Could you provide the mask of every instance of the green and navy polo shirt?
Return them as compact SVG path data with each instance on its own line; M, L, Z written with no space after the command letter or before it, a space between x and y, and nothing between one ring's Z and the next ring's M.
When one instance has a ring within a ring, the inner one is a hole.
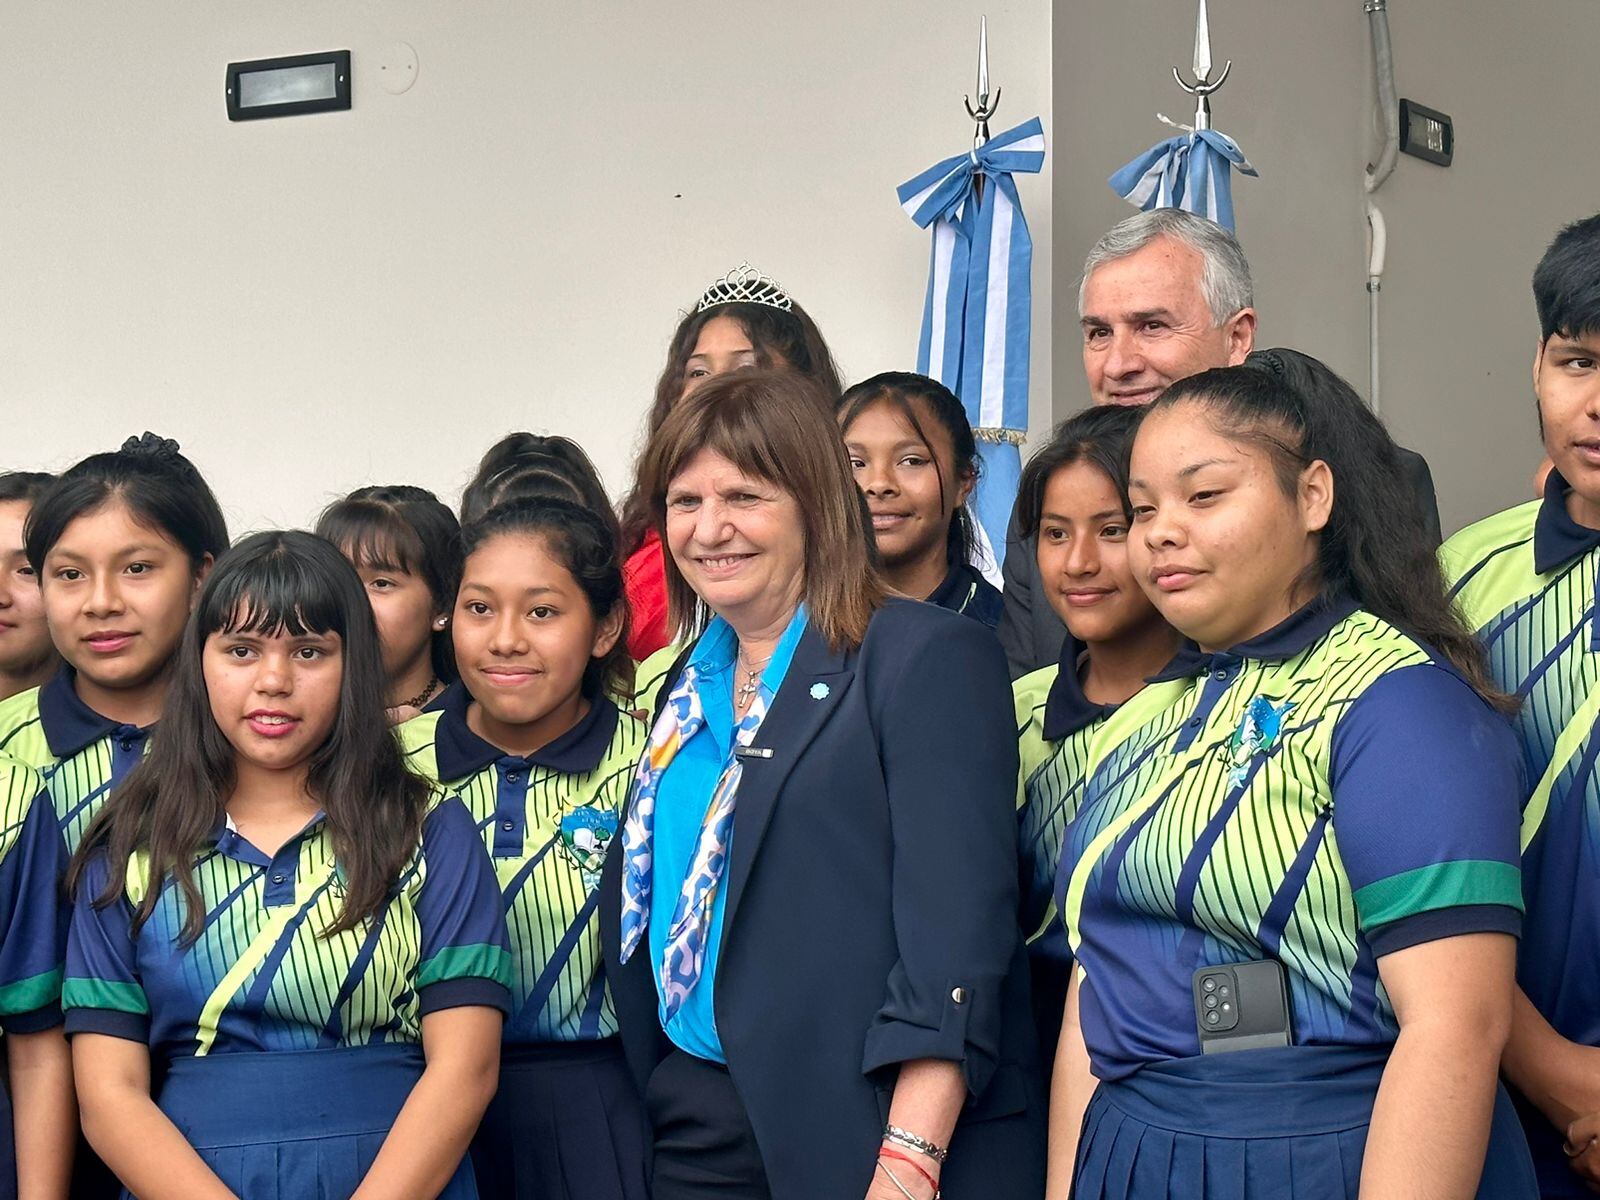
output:
M133 935L131 920L148 884L143 854L116 868L124 884L121 897L104 909L94 906L111 870L103 853L91 860L74 900L63 994L67 1033L93 1032L146 1043L159 1059L250 1051L308 1050L420 1041L421 1019L433 1011L469 1005L507 1009L510 958L495 880L471 819L459 801L441 796L432 801L417 850L379 913L353 930L324 938L344 907L344 878L321 814L271 856L257 849L226 822L220 823L195 861L193 875L208 913L200 939L188 946L179 941L186 911L182 895L170 879L160 882L161 896L150 919Z
M439 711L412 719L400 728L410 766L463 801L493 861L509 931L512 960L512 1008L504 1039L516 1043L595 1040L616 1034L616 1015L604 977L598 920L598 879L638 762L647 742L645 726L603 697L593 699L586 715L573 729L529 756L510 756L472 732L465 717L472 698L462 684L451 686Z
M77 696L72 668L65 666L43 685L0 701L0 753L26 764L42 774L69 854L75 851L88 825L103 805L113 787L143 758L153 726L139 727L118 723L94 711Z
M1122 1077L1150 1063L1201 1053L1190 985L1196 968L1271 958L1285 968L1294 1043L1386 1048L1398 1034L1395 1014L1376 967L1380 957L1421 942L1482 931L1518 933L1522 906L1517 837L1520 765L1509 726L1456 673L1411 637L1346 600L1324 598L1248 643L1212 655L1187 645L1157 679L1105 721L1090 746L1085 794L1066 831L1058 897L1081 976L1080 1019L1095 1072L1102 1080Z

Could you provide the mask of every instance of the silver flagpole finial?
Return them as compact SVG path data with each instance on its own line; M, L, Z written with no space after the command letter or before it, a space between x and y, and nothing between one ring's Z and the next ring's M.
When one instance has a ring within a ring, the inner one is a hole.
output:
M1207 4L1206 0L1199 0L1193 60L1193 68L1196 79L1202 83L1207 81L1213 64L1212 59Z
M976 95L977 99L975 106L971 97L964 97L965 106L970 118L975 122L974 149L983 145L990 137L988 124L998 107L1002 89L996 87L991 100L989 75L986 17L980 17L980 33Z
M1186 82L1177 67L1172 68L1174 78L1185 91L1197 97L1197 104L1194 129L1211 129L1209 96L1221 88L1231 71L1231 60L1226 62L1219 77L1213 82L1209 78L1213 63L1210 36L1207 0L1199 0L1192 67L1195 75L1195 84Z

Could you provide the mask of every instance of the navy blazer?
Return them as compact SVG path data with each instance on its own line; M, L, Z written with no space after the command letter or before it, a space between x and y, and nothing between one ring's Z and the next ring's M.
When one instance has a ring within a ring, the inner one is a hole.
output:
M715 995L717 1031L762 1154L774 1200L846 1200L866 1194L899 1063L931 1057L961 1064L969 1090L941 1183L947 1200L1036 1200L1043 1194L1046 1105L1030 1013L1026 958L1017 923L1016 737L1004 655L992 633L977 622L927 604L891 599L873 616L862 647L838 654L808 627L753 745L772 749L771 758L745 757L725 886L729 889ZM654 1067L671 1048L661 1029L648 940L624 967L618 964L621 838L616 838L601 883L601 936L625 1050L642 1092Z

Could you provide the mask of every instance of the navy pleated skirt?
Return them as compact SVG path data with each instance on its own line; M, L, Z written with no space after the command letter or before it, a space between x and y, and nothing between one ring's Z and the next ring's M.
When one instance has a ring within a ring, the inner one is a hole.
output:
M471 1154L480 1195L495 1200L648 1200L648 1127L639 1096L616 1038L595 1042L503 1046L499 1088L474 1139Z
M242 1200L347 1200L360 1185L424 1067L419 1046L386 1045L300 1052L246 1052L174 1059L158 1095L158 1104L215 1174ZM440 1200L477 1200L469 1162L463 1161Z
M1073 1194L1079 1200L1356 1200L1372 1110L1387 1054L1347 1047L1291 1047L1200 1056L1146 1066L1128 1078L1099 1085L1088 1109L1080 1138ZM1539 1200L1528 1149L1508 1094L1499 1088L1479 1200Z

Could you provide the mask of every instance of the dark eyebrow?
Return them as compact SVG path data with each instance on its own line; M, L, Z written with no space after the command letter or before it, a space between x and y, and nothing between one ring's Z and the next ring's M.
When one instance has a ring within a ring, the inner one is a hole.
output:
M1164 308L1155 308L1155 309L1139 311L1129 314L1130 320L1135 323L1140 323L1154 319L1170 319L1172 315L1170 311Z
M1213 458L1192 464L1181 469L1178 473L1178 478L1185 479L1208 467L1226 464L1228 460L1217 458Z

